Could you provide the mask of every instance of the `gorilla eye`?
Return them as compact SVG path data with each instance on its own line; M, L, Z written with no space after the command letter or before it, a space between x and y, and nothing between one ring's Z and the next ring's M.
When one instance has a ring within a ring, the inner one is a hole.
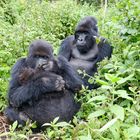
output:
M48 59L50 57L46 56L40 55L35 55L34 58L39 58Z
M96 28L94 28L94 31L98 32L98 29Z
M35 58L40 58L40 55L34 55Z
M49 59L49 56L42 56L42 58L47 59Z
M89 35L89 32L87 31L82 32L86 35Z
M77 34L79 33L75 34L75 38L78 39L79 38L79 34Z

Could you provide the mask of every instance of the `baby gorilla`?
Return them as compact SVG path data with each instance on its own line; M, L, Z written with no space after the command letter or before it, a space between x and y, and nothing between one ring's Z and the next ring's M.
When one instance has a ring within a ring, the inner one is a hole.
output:
M53 54L52 46L47 42L43 40L37 40L32 42L29 48L29 54L27 58L23 58L17 61L12 70L8 96L9 105L5 111L7 118L12 122L17 120L20 124L24 124L27 120L29 118L34 121L36 121L39 126L47 122L52 121L55 117L59 116L59 121L67 121L71 120L74 114L78 111L80 106L78 102L77 104L74 99L74 92L80 89L82 82L75 71L74 71L65 58L61 56L55 61Z

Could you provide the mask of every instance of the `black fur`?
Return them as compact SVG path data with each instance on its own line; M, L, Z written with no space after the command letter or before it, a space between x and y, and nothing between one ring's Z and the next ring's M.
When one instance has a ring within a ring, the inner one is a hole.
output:
M45 41L41 40L37 40L32 43L29 48L29 54L27 58L23 58L17 61L12 70L10 83L9 87L8 96L9 105L5 111L7 118L12 122L16 120L21 124L24 124L28 118L36 122L40 125L44 124L43 123L52 121L55 117L59 116L60 117L59 121L69 121L78 110L80 106L78 102L77 104L74 99L74 92L80 89L82 82L77 74L69 64L65 58L61 56L56 60L53 55L52 46Z
M94 17L88 16L84 18L78 23L78 24L75 30L75 34L67 37L61 44L61 46L59 52L59 56L63 56L72 64L73 68L77 70L78 69L85 70L87 74L93 76L96 71L97 73L97 62L99 62L103 60L106 57L110 58L112 53L112 48L106 40L107 39L105 39L99 36L97 24L97 20ZM94 84L89 84L88 81L88 77L84 77L86 78L83 78L84 85L89 87L89 89L93 89L95 87ZM96 41L96 38L98 38L100 37L100 41L97 45Z

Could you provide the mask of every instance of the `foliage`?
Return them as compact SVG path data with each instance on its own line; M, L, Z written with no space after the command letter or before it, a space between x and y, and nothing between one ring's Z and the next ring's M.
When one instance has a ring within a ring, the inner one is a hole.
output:
M78 95L78 100L82 102L82 106L80 110L74 118L71 123L64 123L66 122L57 123L58 117L52 123L44 125L50 126L43 132L43 136L49 137L51 139L74 139L83 140L100 139L129 140L133 140L140 139L140 63L140 8L139 10L140 0L131 0L115 1L107 7L103 4L101 8L98 8L93 5L84 4L82 5L74 1L64 0L49 2L48 1L22 0L17 1L15 0L8 1L2 0L0 3L0 45L1 43L0 52L0 110L3 111L6 105L6 94L10 77L10 72L12 65L16 62L18 58L23 57L27 55L28 46L31 41L38 38L42 38L48 40L54 47L54 53L56 54L62 40L67 36L73 33L77 22L83 17L87 15L94 15L98 20L100 35L108 39L111 43L113 47L113 54L111 60L105 60L99 64L99 72L93 77L91 77L89 82L95 82L101 85L98 89L91 91L83 87L83 88ZM20 132L15 130L16 123L14 123L9 133L15 139L22 139L31 134L32 132L28 124L25 128L20 128Z
M107 0L77 0L78 3L85 4L93 5L99 8L100 7L101 7L107 2ZM109 1L109 5L111 3L115 3L119 0L109 0L108 3Z

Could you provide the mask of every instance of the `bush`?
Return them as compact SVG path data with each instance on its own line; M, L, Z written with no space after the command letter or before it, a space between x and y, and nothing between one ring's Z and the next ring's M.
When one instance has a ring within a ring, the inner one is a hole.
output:
M118 1L114 0L108 0L110 1L104 0L77 0L77 2L81 4L86 4L84 3L91 5L92 5L98 8L101 7L106 3L111 4L111 3L115 3Z
M133 139L140 139L140 101L139 97L140 89L140 48L139 50L140 42L139 14L140 12L139 6L140 4L139 0L127 0L115 2L107 7L103 4L101 8L98 8L94 5L82 4L84 5L79 4L75 1L63 0L48 2L50 1L44 1L40 2L35 0L32 1L20 0L21 1L11 0L10 3L5 2L0 5L0 13L2 17L0 20L0 42L1 46L0 51L0 110L2 111L6 105L6 93L8 88L8 84L10 76L10 70L12 66L17 60L19 58L27 55L28 46L31 41L38 38L42 38L48 40L54 47L54 53L56 54L62 40L67 36L73 33L77 22L82 18L87 15L95 16L98 20L100 34L108 39L111 43L113 47L113 54L111 60L105 60L99 64L99 71L95 77L91 77L90 82L96 82L101 85L98 89L91 91L83 88L78 95L82 104L81 110L77 114L71 123L57 123L57 118L53 121L42 135L51 139L77 139L81 140L102 139L112 139L116 140ZM13 135L13 139L26 138L31 132L30 126L27 126L19 131L15 131L15 123L11 128L9 135ZM26 133L28 129L29 133Z

